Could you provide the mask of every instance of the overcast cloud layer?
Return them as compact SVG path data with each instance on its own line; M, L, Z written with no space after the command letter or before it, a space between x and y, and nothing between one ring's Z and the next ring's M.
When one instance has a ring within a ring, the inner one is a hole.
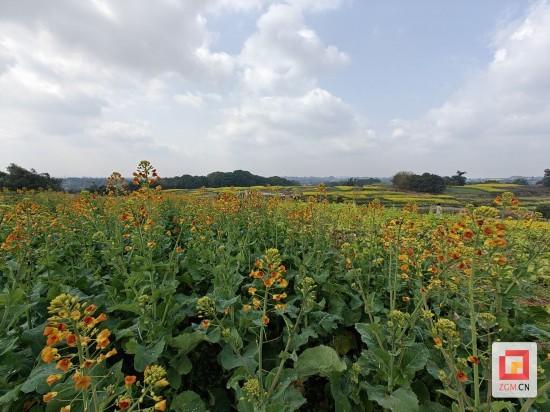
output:
M216 170L246 169L263 175L333 175L388 176L399 170L430 171L451 175L458 167L473 176L541 175L550 157L550 3L517 1L520 12L513 15L502 10L478 37L483 40L475 53L488 56L465 66L463 75L444 99L403 116L398 95L394 100L395 114L378 117L364 109L375 93L353 94L354 82L378 83L378 88L391 88L391 77L378 69L378 78L361 79L357 74L379 63L366 45L361 53L350 54L351 42L364 42L367 36L375 36L383 46L386 33L396 29L387 21L385 27L329 27L321 23L328 17L369 11L352 0L80 0L1 0L0 13L0 169L12 162L60 176L105 175L116 169L128 174L140 159L150 159L164 175L201 174ZM418 55L426 55L425 67L430 65L429 53L423 53L423 35L415 39ZM402 68L404 76L419 73L422 67ZM476 14L475 0L466 5ZM388 48L400 46L386 39ZM329 39L349 39L338 43Z

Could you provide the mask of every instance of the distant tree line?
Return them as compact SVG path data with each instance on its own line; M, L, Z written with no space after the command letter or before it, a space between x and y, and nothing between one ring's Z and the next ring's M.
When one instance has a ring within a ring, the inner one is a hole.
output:
M22 167L12 163L6 168L6 172L0 171L0 188L6 188L12 190L25 189L49 189L57 191L61 191L61 179L53 178L47 173L39 173L33 169L28 170Z
M466 172L458 170L454 176L447 176L443 177L435 174L428 173L424 173L420 175L405 171L399 172L393 176L392 181L393 186L400 189L419 192L432 193L436 194L441 193L445 190L447 186L465 186L467 179L465 176Z
M537 183L540 184L546 187L550 187L550 169L545 169L544 172L544 176L542 180Z
M424 173L420 175L409 172L398 172L392 179L392 183L394 187L405 190L409 190L418 192L435 193L442 193L446 187L446 182L444 178L438 175L428 173Z
M325 182L324 184L331 187L336 186L347 186L360 187L373 184L381 183L381 180L377 178L349 178L349 179L338 181Z
M264 186L268 185L275 186L289 186L296 185L296 182L278 176L268 177L262 177L243 170L236 170L232 172L214 172L204 176L194 176L187 174L178 177L162 178L160 182L161 186L166 189L173 189L177 188L186 189L191 189L203 187L217 188L217 187L240 186L244 187L255 186Z

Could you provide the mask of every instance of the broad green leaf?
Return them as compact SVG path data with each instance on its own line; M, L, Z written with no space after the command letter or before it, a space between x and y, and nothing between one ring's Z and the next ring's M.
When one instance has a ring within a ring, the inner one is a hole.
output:
M341 360L335 350L327 346L321 345L316 347L307 349L299 355L298 359L295 366L300 377L306 377L314 375L319 375L327 377L334 372L343 372L346 368L345 362Z
M419 407L418 400L414 392L410 389L400 388L395 391L390 395L385 394L383 387L374 387L374 389L368 391L369 398L377 402L381 406L394 412L414 412L419 411Z
M127 352L134 355L134 366L137 371L142 372L146 366L156 362L160 356L164 348L165 343L163 338L151 347L146 347L142 345L138 344L136 340L132 339L127 343L125 347Z
M46 385L46 378L51 374L56 373L55 364L53 363L51 364L42 364L33 369L30 374L26 381L21 385L20 390L25 393L29 393L35 391L37 391L40 386Z
M197 331L192 332L185 332L173 338L169 339L168 344L172 347L179 349L181 354L186 354L192 351L197 345L203 341L208 340L205 334L201 332Z
M178 412L207 412L205 405L200 396L196 393L192 391L186 391L179 394L172 400L171 405L171 410Z

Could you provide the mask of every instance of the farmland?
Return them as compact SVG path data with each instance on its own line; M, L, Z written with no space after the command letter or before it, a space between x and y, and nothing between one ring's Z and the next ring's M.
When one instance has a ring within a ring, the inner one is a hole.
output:
M516 188L482 184L452 188L442 195L405 194L382 186L321 188L261 188L241 190L233 188L186 191L165 191L150 189L146 175L141 189L128 194L3 193L0 198L0 368L0 408L5 411L91 411L114 410L141 411L416 411L549 411L550 362L548 355L550 296L550 224L529 211L539 198L499 194ZM494 400L490 395L490 344L498 340L539 342L539 398ZM463 208L459 214L420 214L414 202L421 205L440 203ZM283 191L290 196L265 196Z
M386 206L395 206L400 208L407 203L414 203L421 207L427 207L439 204L445 207L454 208L461 208L468 204L478 206L485 205L492 206L495 195L507 191L514 193L523 207L533 209L542 205L550 205L550 189L540 186L525 186L508 183L481 183L462 186L450 186L441 194L422 193L399 190L390 185L376 184L359 187L345 186L336 186L320 188L313 186L266 186L194 189L178 189L168 190L168 192L186 194L194 196L217 196L224 193L246 193L250 191L257 191L267 195L282 195L301 199L316 198L325 198L332 202L350 202L358 204L367 204L375 200L380 202Z

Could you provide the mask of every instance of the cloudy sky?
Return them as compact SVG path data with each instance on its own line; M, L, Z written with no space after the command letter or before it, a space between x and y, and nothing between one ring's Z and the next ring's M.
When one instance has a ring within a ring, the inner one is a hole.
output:
M100 176L118 170L128 175L140 159L150 159L163 175L203 174L216 170L245 169L263 175L326 175L389 176L399 170L451 174L459 168L474 176L541 175L550 158L550 1L506 0L384 0L0 0L0 169L12 162L59 176Z

